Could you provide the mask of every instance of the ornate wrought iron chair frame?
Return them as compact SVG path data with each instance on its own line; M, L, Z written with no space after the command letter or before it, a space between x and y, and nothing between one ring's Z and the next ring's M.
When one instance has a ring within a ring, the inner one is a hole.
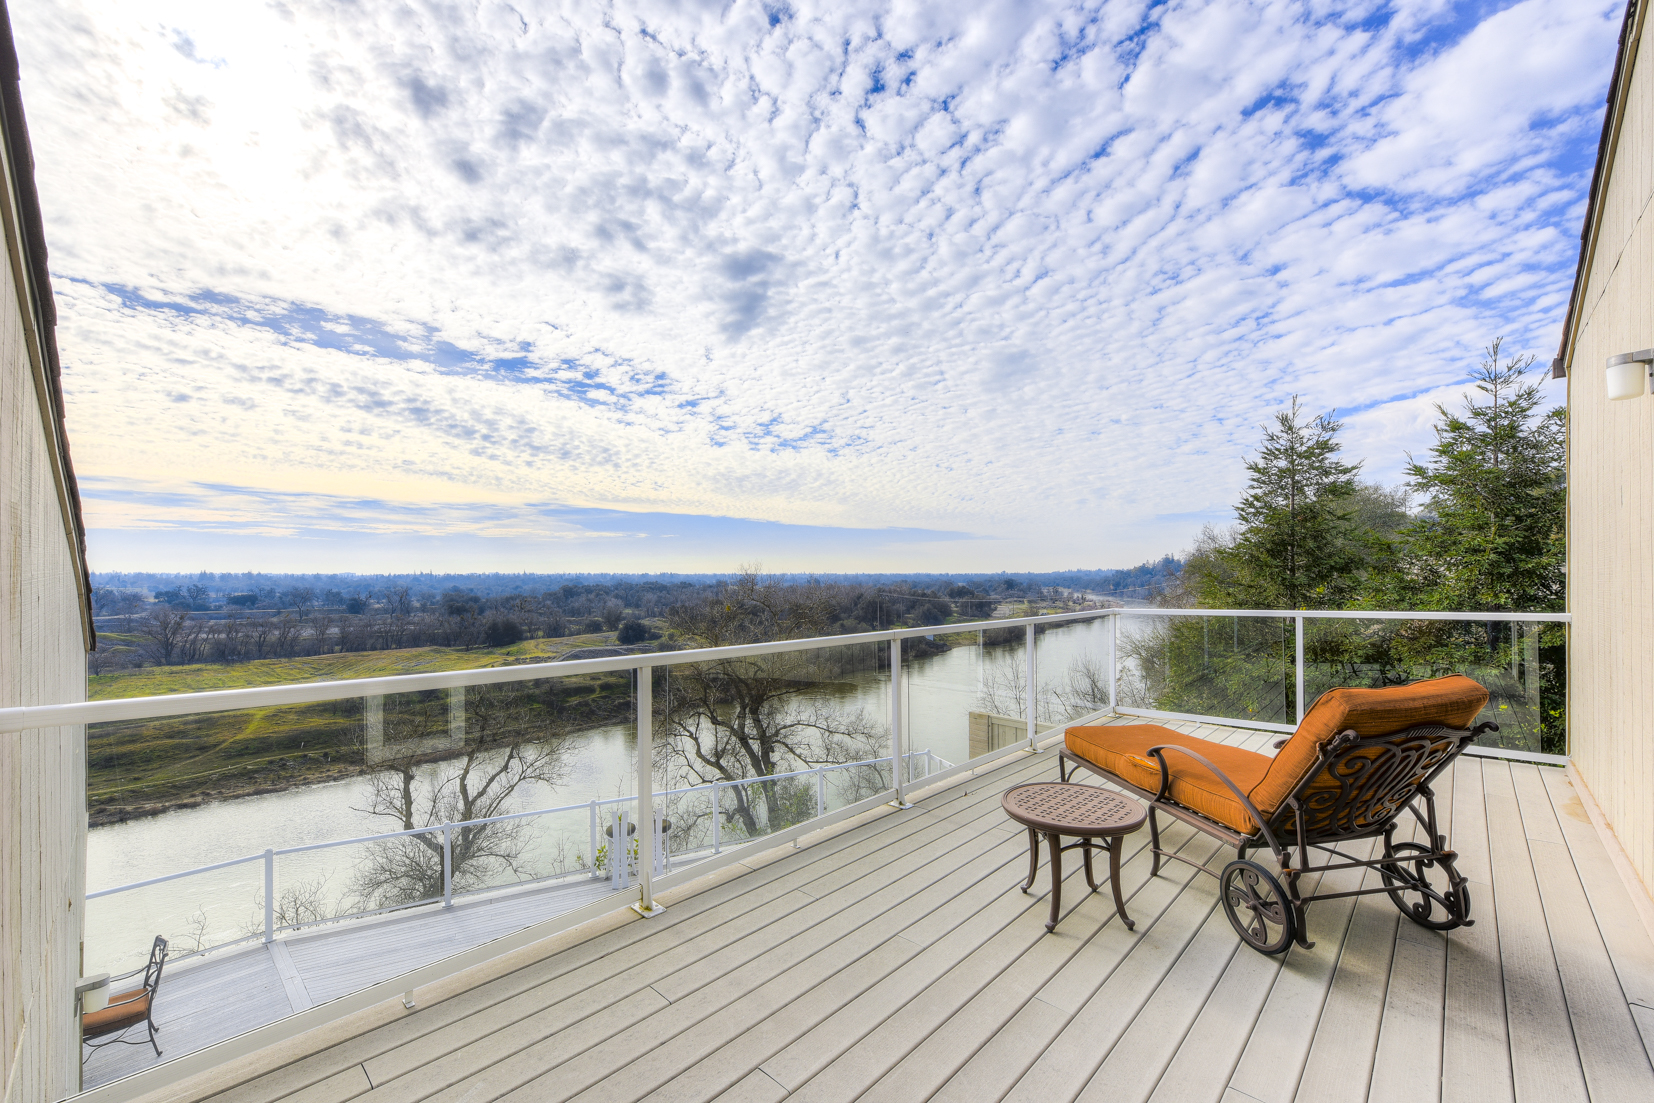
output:
M1063 747L1059 757L1059 777L1069 781L1069 767L1087 769L1146 801L1151 835L1152 874L1158 874L1163 858L1184 862L1218 878L1225 914L1245 942L1266 954L1283 953L1293 941L1308 949L1305 909L1314 901L1387 893L1403 915L1430 929L1446 930L1473 924L1466 880L1455 868L1456 855L1438 828L1432 782L1485 731L1498 731L1498 724L1487 721L1467 730L1426 723L1385 735L1363 737L1349 729L1323 744L1313 765L1272 814L1263 815L1231 779L1201 754L1169 742L1148 748L1161 769L1158 792L1149 792ZM1222 783L1256 823L1256 830L1244 834L1172 799L1167 751L1190 757ZM1236 858L1219 870L1162 847L1156 815L1160 810L1235 849ZM1379 870L1382 886L1304 895L1300 882L1307 876L1357 868ZM1402 810L1411 811L1431 844L1393 841ZM1365 860L1339 849L1339 845L1381 837L1383 855ZM1279 876L1247 858L1249 850L1269 848L1279 866ZM1427 870L1438 866L1447 883L1441 890L1431 884ZM1312 865L1311 851L1320 851L1338 860ZM1337 787L1311 788L1323 776Z
M154 1008L163 969L169 951L166 939L158 935L154 940L149 958L144 967L111 978L111 984L143 973L143 980L140 987L123 994L131 998L110 1003L108 1007L118 1007L148 996L145 1019L108 1031L112 1036L103 1041L94 1041L84 1037L82 1043L88 1052L82 1058L82 1064L98 1049L113 1044L143 1045L146 1040L154 1049L157 1057L162 1055L155 1037L161 1028L154 1022ZM129 1039L124 1036L127 1032L140 1025L147 1027L147 1038Z

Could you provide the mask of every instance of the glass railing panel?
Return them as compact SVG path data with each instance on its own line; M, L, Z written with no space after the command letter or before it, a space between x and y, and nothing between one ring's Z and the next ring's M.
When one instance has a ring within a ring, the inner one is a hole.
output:
M1036 634L1036 701L1039 720L1062 724L1109 710L1114 641L1113 618L1106 614L1095 617L1044 626Z
M1336 686L1386 687L1458 672L1470 676L1490 691L1490 703L1477 720L1499 723L1500 732L1482 735L1478 745L1526 752L1563 755L1567 753L1565 633L1562 625L1539 622L1305 618L1305 703Z
M656 801L671 821L670 844L674 861L707 854L796 825L890 788L890 727L888 645L854 644L667 667L658 676L655 692Z
M92 825L88 838L88 890L93 894L252 855L254 861L92 898L86 917L87 962L112 971L141 961L156 934L168 939L176 963L198 950L223 951L244 940L264 941L265 849L272 849L271 926L278 937L313 933L336 922L516 889L554 894L564 885L581 887L574 908L613 888L635 889L635 869L617 886L606 819L623 809L630 825L621 853L635 845L636 731L632 673L624 671L88 726ZM555 897L550 896L521 926L558 914Z
M1119 618L1119 697L1123 707L1265 724L1290 726L1296 724L1295 625L1291 617L1191 616L1157 615L1135 611Z
M264 860L259 859L87 900L85 920L85 974L122 974L145 964L155 935L166 938L175 964L195 954L263 940L263 908Z
M920 754L907 762L907 781L916 780L922 771L976 758L1027 741L1027 707L1030 689L1027 665L1026 626L1014 626L950 632L940 625L937 634L908 638L902 642L901 710L905 747ZM1051 725L1048 716L1040 725L1042 731Z
M275 855L271 913L273 934L305 929L343 919L386 913L443 902L445 895L443 836L439 830L421 830L406 834L390 834L374 839ZM259 893L262 914L263 891Z

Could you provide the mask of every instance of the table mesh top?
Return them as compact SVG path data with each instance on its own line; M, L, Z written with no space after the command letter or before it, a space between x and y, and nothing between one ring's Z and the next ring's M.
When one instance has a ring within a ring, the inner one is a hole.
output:
M1037 783L1017 786L1006 791L1001 800L1007 813L1020 822L1038 826L1049 825L1070 829L1067 833L1131 831L1144 821L1146 814L1144 806L1132 798L1095 786L1070 783Z

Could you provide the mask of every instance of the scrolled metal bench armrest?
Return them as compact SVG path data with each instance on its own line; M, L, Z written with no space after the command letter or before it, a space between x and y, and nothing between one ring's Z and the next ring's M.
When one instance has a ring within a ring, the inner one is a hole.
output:
M1155 801L1165 800L1169 793L1170 773L1163 752L1167 750L1178 751L1194 759L1225 785L1253 819L1273 852L1280 854L1280 849L1265 819L1255 806L1224 773L1205 757L1185 747L1173 744L1164 744L1150 747L1147 753L1154 755L1161 768L1161 785Z

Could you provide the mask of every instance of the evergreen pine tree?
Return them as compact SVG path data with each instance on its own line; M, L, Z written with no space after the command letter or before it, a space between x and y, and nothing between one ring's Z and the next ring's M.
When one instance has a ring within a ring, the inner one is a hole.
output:
M1277 412L1274 427L1265 426L1263 441L1256 457L1245 464L1250 475L1247 492L1236 508L1239 529L1232 544L1215 552L1223 569L1206 574L1202 605L1248 608L1337 608L1354 589L1370 555L1369 543L1352 518L1359 466L1338 460L1340 423L1329 412L1310 418L1294 395L1290 409Z
M1486 403L1468 395L1463 410L1454 412L1438 405L1437 441L1426 463L1409 460L1410 483L1425 501L1424 515L1402 532L1403 548L1398 590L1418 608L1487 611L1547 611L1564 607L1565 520L1565 411L1559 407L1538 415L1542 394L1538 384L1524 381L1532 356L1501 360L1501 340L1493 341L1473 378Z

